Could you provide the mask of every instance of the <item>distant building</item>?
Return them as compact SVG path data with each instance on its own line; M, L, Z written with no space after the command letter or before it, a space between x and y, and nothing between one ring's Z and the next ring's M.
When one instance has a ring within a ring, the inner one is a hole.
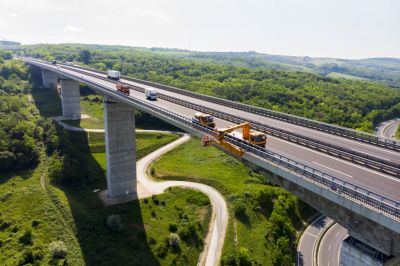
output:
M6 50L12 50L20 48L21 44L20 42L8 41L0 41L0 48Z

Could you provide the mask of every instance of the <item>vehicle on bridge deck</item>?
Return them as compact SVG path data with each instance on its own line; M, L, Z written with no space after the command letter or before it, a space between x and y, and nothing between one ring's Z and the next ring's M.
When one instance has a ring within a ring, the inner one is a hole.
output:
M132 87L126 84L121 83L117 83L116 86L117 90L128 95L130 94L130 89L132 89Z
M158 93L156 89L150 89L146 88L145 91L145 95L147 99L152 100L157 100Z
M107 73L107 78L110 79L115 80L119 80L120 78L120 72L118 71L112 70L108 70Z
M229 127L228 128L218 129L218 132L225 133L230 133L230 135L243 139L247 141L251 144L256 145L263 147L265 147L266 143L267 137L265 133L253 130L251 130L251 126L250 123L246 122L241 124L240 124ZM242 133L238 132L233 132L237 129L242 129Z
M213 116L199 112L196 112L193 117L192 120L193 123L195 123L207 126L214 128L215 128L215 125Z
M56 60L51 61L52 64L55 65L57 64Z

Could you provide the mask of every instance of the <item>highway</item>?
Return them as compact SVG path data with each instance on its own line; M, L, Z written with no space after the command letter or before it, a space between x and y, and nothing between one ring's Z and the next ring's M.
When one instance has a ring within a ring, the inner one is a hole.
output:
M279 120L257 114L252 113L225 106L199 99L158 88L156 88L160 93L176 98L213 109L219 111L227 113L272 126L294 133L296 133L308 138L335 145L339 145L357 152L361 152L370 156L400 165L400 153L395 151L372 145L357 141L320 131ZM123 82L137 87L146 88L154 88L153 87L136 82L122 79ZM76 68L77 70L86 72L92 75L97 75L104 78L107 76L93 71L85 70ZM68 66L68 68L75 68L72 66Z
M378 135L385 138L393 140L396 140L394 136L395 136L395 133L400 124L400 119L394 119L383 123L382 124L378 129Z
M269 136L267 145L267 149L298 161L313 168L334 176L338 177L346 181L369 190L397 201L400 201L400 180L396 178L337 158L284 140ZM191 118L196 110L184 107L161 99L152 102L152 103L178 114ZM99 83L115 91L115 83L111 81L84 74L58 66L51 66L52 68L64 71L65 73L79 77L83 77L88 80ZM345 139L342 145L347 145L347 142L351 143L359 148L366 146L370 149L378 151L378 153L384 155L391 160L399 160L399 153L397 152ZM272 120L269 118L264 118L260 116L231 108L223 106L217 107L223 111L240 115L245 118L249 117L265 121ZM220 119L216 119L217 127L225 127L233 123ZM191 98L187 100L208 106L212 106L216 108L215 104L210 103ZM135 97L141 99L145 99L144 94L137 91L131 90L131 97ZM123 80L125 82L137 86L145 87L145 86L134 82ZM325 133L317 131L313 131L315 134L330 135ZM188 96L174 95L180 99L184 99ZM172 95L174 94L158 89L157 90L163 93ZM333 139L343 139L336 136L332 136ZM275 123L282 123L280 120ZM299 127L295 125L293 127ZM309 129L301 127L303 129Z

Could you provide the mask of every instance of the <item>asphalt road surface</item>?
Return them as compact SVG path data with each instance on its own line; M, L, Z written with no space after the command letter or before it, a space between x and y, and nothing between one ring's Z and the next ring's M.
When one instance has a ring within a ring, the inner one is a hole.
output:
M340 252L341 247L343 240L347 238L348 236L347 230L340 225L335 223L332 227L328 229L320 243L317 256L318 262L318 266L339 266Z
M378 136L386 138L392 140L398 140L394 137L395 135L395 133L400 124L400 119L395 119L382 123L382 124L378 129L377 134Z

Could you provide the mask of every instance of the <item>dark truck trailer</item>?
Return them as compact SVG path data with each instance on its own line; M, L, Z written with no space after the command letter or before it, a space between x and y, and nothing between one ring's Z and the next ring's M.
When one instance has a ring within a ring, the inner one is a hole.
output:
M130 93L130 89L134 89L132 87L126 84L118 83L116 85L117 90L125 94L129 95Z

